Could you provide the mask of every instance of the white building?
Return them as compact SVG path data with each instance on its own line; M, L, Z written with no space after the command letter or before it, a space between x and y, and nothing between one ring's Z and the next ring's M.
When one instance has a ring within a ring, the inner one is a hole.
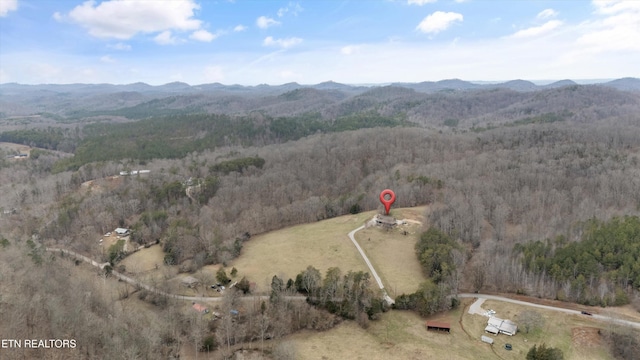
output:
M517 325L509 320L505 320L495 317L490 317L488 321L488 325L485 329L486 332L491 333L497 335L500 333L505 334L511 336L515 335L517 331Z
M114 232L119 236L126 236L130 234L129 229L123 228L116 228Z

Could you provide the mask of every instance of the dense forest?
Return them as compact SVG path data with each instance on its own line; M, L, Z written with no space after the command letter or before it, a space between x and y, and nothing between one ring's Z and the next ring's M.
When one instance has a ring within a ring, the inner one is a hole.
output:
M208 264L224 264L242 254L244 244L256 234L351 213L383 209L377 198L382 188L396 191L396 207L426 206L425 225L414 250L428 280L415 286L419 291L396 298L396 307L427 315L457 305L449 296L464 291L498 291L604 306L630 304L640 310L640 219L640 99L636 93L592 86L571 86L527 93L504 89L424 94L407 88L383 87L340 98L316 111L284 116L284 102L292 106L321 90L277 94L279 110L247 113L155 114L137 121L79 123L77 127L11 129L0 133L0 140L38 146L27 159L13 160L8 149L0 150L0 223L2 283L18 290L0 297L0 314L7 332L45 338L63 328L83 333L94 347L82 349L87 357L119 348L151 358L174 353L184 337L231 352L234 343L280 337L300 329L327 329L345 319L355 319L364 326L385 309L370 289L368 274L335 268L323 276L311 266L295 279L273 277L270 298L236 322L212 325L165 310L160 320L174 325L165 331L137 331L142 327L157 330L156 320L138 318L126 307L104 300L92 274L71 284L68 274L77 270L71 261L44 253L39 244L67 248L117 266L119 251L103 254L95 245L96 237L119 226L132 229L132 240L140 244L161 243L165 263L178 265L181 272L193 272ZM137 289L138 298L162 308L171 301ZM96 340L101 337L126 331L137 335L127 343ZM314 306L286 300L296 293L306 295ZM74 297L61 290L69 287L89 295ZM52 328L34 326L39 317L46 317ZM90 305L76 315L66 315L81 303ZM239 293L224 303L230 310L239 299ZM47 287L17 285L45 282ZM90 319L101 326L85 328Z

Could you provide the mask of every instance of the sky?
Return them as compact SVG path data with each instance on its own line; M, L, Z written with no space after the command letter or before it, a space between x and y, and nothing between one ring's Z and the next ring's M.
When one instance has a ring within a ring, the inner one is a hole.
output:
M305 1L241 0L0 0L0 83L44 84L95 83L128 84L138 82L157 85L178 81L193 85L215 83L248 85L289 83L314 84L329 81L351 84L375 84L432 81L455 78L470 81L504 81L518 79L536 81L570 79L577 80L640 77L640 0L577 1L512 0L309 0Z

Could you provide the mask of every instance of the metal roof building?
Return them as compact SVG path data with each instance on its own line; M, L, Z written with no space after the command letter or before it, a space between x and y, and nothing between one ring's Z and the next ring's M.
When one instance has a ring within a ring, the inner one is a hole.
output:
M488 321L488 325L485 329L485 331L496 335L500 333L505 334L511 336L515 335L517 331L517 325L509 320L505 320L495 317L490 317Z

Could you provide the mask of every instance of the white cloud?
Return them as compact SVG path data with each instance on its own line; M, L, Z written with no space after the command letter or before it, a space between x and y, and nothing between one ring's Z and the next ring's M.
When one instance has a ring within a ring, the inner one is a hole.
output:
M297 16L301 11L302 13L303 9L297 2L289 2L289 4L285 7L279 9L277 13L278 17L282 17L286 14L289 13L295 16Z
M415 5L422 6L426 4L431 3L437 2L437 0L409 0L406 2L410 5Z
M360 46L358 45L349 45L341 48L341 53L344 55L351 55L356 53L359 52L360 48Z
M185 31L200 29L201 21L194 18L194 11L201 7L193 0L156 1L136 0L116 0L104 1L97 5L95 1L89 0L71 10L68 14L68 18L86 28L92 36L103 38L129 39L139 33L148 33L165 32L171 30ZM53 14L55 18L60 20L62 16Z
M106 46L109 48L115 50L123 51L127 51L131 50L132 47L130 45L123 43L115 43L117 44L111 44Z
M264 16L260 16L256 21L256 24L259 28L264 29L268 28L272 26L278 25L282 24L280 22L268 17Z
M537 14L537 18L540 19L546 19L556 17L558 14L558 12L550 8L546 9Z
M547 22L542 25L532 27L518 31L509 37L516 38L529 38L538 36L546 34L562 25L562 21L556 20L552 20Z
M106 63L115 63L116 61L114 59L107 55L106 55L100 58L100 60L101 62Z
M154 39L155 42L161 45L169 45L176 44L179 40L175 37L174 37L171 31L167 30L168 31L164 31L157 35Z
M283 70L279 72L279 77L283 79L289 80L290 79L296 79L296 77L300 77L298 76L300 75L295 72L290 70Z
M597 53L609 51L640 51L640 15L640 2L636 1L622 1L610 0L608 1L594 1L595 15L601 15L598 19L588 22L584 25L586 29L576 42L582 52L588 52Z
M208 82L220 82L224 81L225 78L223 70L221 66L209 66L205 67L204 72L204 79Z
M18 1L16 0L0 0L0 17L4 17L7 16L10 11L13 11L17 10L18 6Z
M45 80L47 83L50 79L54 79L62 72L62 68L52 64L48 63L34 63L30 65L29 72L33 74L35 77ZM41 79L41 84L43 82Z
M424 18L422 21L415 29L419 30L424 33L437 33L441 31L445 30L450 27L453 23L458 21L463 22L463 15L459 13L451 12L445 12L437 11Z
M300 38L295 37L280 39L274 39L273 37L269 36L264 39L263 44L265 46L270 46L284 48L284 49L300 44L303 40Z
M0 84L5 83L6 83L10 82L11 78L3 69L0 69Z
M235 26L233 30L235 32L241 32L247 30L247 27L243 25L240 24L240 25Z
M197 30L190 35L189 38L199 41L206 42L210 42L217 38L220 34L213 34L205 30Z
M610 0L593 0L592 3L596 10L594 11L598 14L605 15L612 15L627 11L636 12L640 11L640 2L636 1Z

